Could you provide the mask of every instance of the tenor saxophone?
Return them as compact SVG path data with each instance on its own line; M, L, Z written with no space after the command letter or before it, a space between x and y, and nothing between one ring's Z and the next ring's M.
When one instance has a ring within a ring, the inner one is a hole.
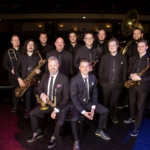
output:
M15 89L15 96L18 97L22 97L23 95L30 86L35 84L38 85L40 81L39 78L35 78L36 74L36 70L41 68L47 61L48 60L43 60L39 52L39 51L36 52L39 54L40 58L39 64L35 67L33 71L27 76L28 77L23 80L23 81L25 84L26 85L22 87L20 86Z

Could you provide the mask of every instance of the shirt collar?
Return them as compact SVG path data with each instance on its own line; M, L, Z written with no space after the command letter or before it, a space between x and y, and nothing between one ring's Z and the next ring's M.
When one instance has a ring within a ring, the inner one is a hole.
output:
M87 78L88 78L89 74L86 78L81 72L81 76L84 78L82 79Z
M59 71L56 71L58 72L54 75L53 76L55 79ZM50 78L52 76L50 73Z

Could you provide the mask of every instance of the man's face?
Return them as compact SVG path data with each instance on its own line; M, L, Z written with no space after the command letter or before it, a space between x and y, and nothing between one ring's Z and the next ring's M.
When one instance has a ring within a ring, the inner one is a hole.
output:
M87 75L88 75L90 64L89 66L89 62L81 62L79 68L79 69L81 73L82 74L86 76Z
M56 50L61 51L64 49L65 44L63 39L61 38L57 38L56 43L55 41Z
M11 40L11 42L14 48L15 47L19 47L20 43L19 37L17 36L13 36Z
M48 68L51 75L55 75L57 73L59 66L59 62L58 64L57 60L49 60L48 63Z
M104 41L106 37L105 31L104 30L100 30L97 36L98 36L99 41Z
M46 44L47 42L47 38L46 34L41 34L39 38L39 39L42 44Z
M70 33L69 35L69 39L71 43L76 43L77 39L77 37L75 33Z
M116 41L112 41L111 43L110 41L108 45L110 53L114 53L117 52L118 44L117 46Z
M92 46L93 44L94 39L92 34L86 34L84 40L86 46Z
M139 54L145 53L147 51L148 47L149 46L145 46L147 45L143 42L139 43L138 42L138 47L137 47Z
M133 35L133 39L136 41L140 40L141 38L142 40L143 34L144 33L140 33L142 32L138 29L136 29L135 31L134 29Z
M35 42L31 41L27 44L27 52L33 52L34 50L34 43Z

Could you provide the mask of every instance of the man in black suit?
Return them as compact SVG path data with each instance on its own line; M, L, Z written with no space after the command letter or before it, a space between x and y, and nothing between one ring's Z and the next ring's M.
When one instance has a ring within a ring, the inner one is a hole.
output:
M23 49L22 53L19 57L15 65L15 74L20 86L22 87L26 85L25 84L23 81L34 69L38 64L40 59L39 55L37 53L37 46L35 42L31 39L28 39L25 43L23 47ZM25 118L29 118L29 112L31 108L31 101L32 97L32 93L33 91L35 95L35 88L37 88L33 85L34 86L29 87L27 91L25 93L26 110L26 112L24 116ZM35 71L38 76L41 72L41 71L42 70L38 69ZM19 69L20 71L21 69L21 75L20 73Z
M98 49L93 47L93 43L94 39L93 37L93 33L89 32L86 32L84 36L84 38L85 46L83 46L79 48L78 49L75 54L73 61L73 66L76 67L74 68L78 70L79 68L79 64L81 59L85 58L89 60L91 63L91 61L95 61L100 59L100 53ZM90 68L90 72L95 75L96 75L97 78L97 76L98 62L93 68L91 64Z
M97 37L98 39L94 41L93 46L99 50L100 54L101 55L105 55L103 54L109 53L108 45L108 41L106 39L106 33L105 29L100 29L98 32Z
M100 86L102 86L103 99L104 105L105 107L109 108L110 112L110 117L111 117L113 122L118 124L118 120L116 116L117 110L118 101L120 97L121 91L122 88L127 78L127 63L126 56L124 56L121 54L117 52L119 42L118 41L116 38L113 38L109 40L108 45L110 53L106 54L101 57L101 60L99 66L99 72L98 70L99 76L99 80Z
M101 129L106 128L106 126L107 118L109 110L100 104L98 102L97 95L98 97L97 84L97 83L95 75L91 74L89 74L90 67L89 62L87 59L81 59L80 62L79 67L80 73L79 73L71 79L71 98L72 102L75 106L77 108L76 113L76 122L78 122L79 116L80 113L84 115L86 117L91 120L93 120L94 114L95 113L96 113L100 114L98 128L96 132L95 133L96 135L101 137L106 140L110 140L110 137ZM79 147L79 144L76 146Z
M43 59L46 59L46 54L51 51L54 50L54 46L48 44L47 42L48 38L47 37L47 33L45 32L40 32L40 34L39 38L40 42L39 49Z
M51 118L53 119L57 118L57 120L53 136L52 136L50 141L48 145L48 148L50 148L54 146L55 145L59 135L60 129L63 124L64 123L67 112L69 106L68 104L70 96L70 91L69 78L58 71L59 66L59 62L57 58L55 56L51 56L50 58L49 56L48 65L49 73L45 73L42 77L41 81L37 88L37 92L40 97L45 104L47 103L47 100L45 99L49 99L53 104L56 99L56 106L54 107L50 106L47 110L40 110L40 106L38 106L32 110L30 111L30 115L32 128L33 132L34 130L33 137L26 141L28 142L32 142L39 138L43 136L43 134L39 124L39 120L38 117L46 114L51 113Z
M63 38L59 37L60 38L57 38L55 42L56 50L50 51L52 52L47 53L46 58L47 61L50 56L54 56L58 59L60 64L59 71L61 73L69 77L70 79L73 75L73 71L72 60L73 58L71 53L65 50L64 49L65 44ZM48 72L48 65L46 65L45 68L45 72Z
M150 67L149 69L150 62L149 64L150 57L147 53L148 46L148 42L146 40L142 40L138 42L138 47L139 56L135 56L131 58L128 70L128 75L131 77L128 77L134 81L139 83L138 85L133 87L129 89L130 97L130 117L126 120L124 120L125 123L129 123L134 122L134 128L130 135L133 136L137 136L141 122L145 106L146 102L147 95L149 91L150 87ZM140 77L137 73L141 72L144 68L147 68L141 76Z
M78 48L82 46L82 45L77 42L77 37L78 39L77 33L73 30L69 31L69 32L68 36L70 43L65 46L65 50L66 50L73 54L73 57L75 53Z
M14 53L10 54L12 51L8 52L8 50L6 50L4 55L3 62L3 67L8 71L9 75L9 80L12 87L13 103L14 106L12 110L12 113L15 113L16 112L19 99L19 97L18 99L15 95L15 89L17 88L18 84L18 82L15 76L14 69L14 67L18 58L19 54L21 53L20 42L18 35L14 34L11 38L12 49L14 50ZM16 59L15 57L16 54ZM11 59L10 57L11 55Z

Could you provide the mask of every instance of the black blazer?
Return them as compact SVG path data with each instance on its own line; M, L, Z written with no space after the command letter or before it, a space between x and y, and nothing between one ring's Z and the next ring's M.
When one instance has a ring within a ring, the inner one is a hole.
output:
M70 78L73 77L73 64L72 66L73 57L71 53L65 50L63 50L62 53L61 65L59 67L59 72L65 75ZM59 61L59 52L56 50L54 50L52 51L48 53L47 52L46 59L47 61L50 56L55 56ZM48 69L48 62L45 66L45 72L49 72Z
M104 55L101 58L101 60L99 64L99 71L98 69L99 81L100 85L104 85L103 84L108 82L110 69L110 53L108 53ZM125 81L127 80L127 61L126 56L123 55L118 52L118 67L117 72L118 70L117 74L118 72L119 83L123 86Z
M150 68L141 76L140 87L141 91L144 93L146 93L150 91ZM128 71L128 75L129 77L131 73L136 73L136 66L137 58L140 56L133 56L130 61ZM146 56L144 60L144 61L141 62L141 66L140 71L147 67L147 56L150 60L150 55L146 54ZM150 63L149 64L150 66Z
M71 79L71 98L72 102L79 111L82 112L84 110L83 107L83 106L88 104L91 103L91 105L97 105L98 103L97 97L98 95L97 87L97 83L95 75L89 74L88 78L89 84L89 94L90 100L88 101L83 101L85 97L85 95L84 86L85 86L83 78L81 74L82 73L79 73Z
M18 80L19 76L22 80L26 78L27 76L27 68L28 70L27 61L27 54L23 55L25 54L21 54L18 59L15 66L15 75ZM34 56L34 60L32 61L34 61L33 66L35 68L37 66L40 59L39 55L35 55L37 56ZM19 70L21 69L21 76Z
M69 78L66 76L60 73L58 73L57 77L56 77L53 89L53 93L55 96L55 89L56 91L56 108L60 110L61 109L68 104L70 96L70 89ZM39 95L39 96L43 93L45 93L47 96L47 90L48 82L50 75L50 73L44 73L42 77L41 81L37 88L37 92Z

